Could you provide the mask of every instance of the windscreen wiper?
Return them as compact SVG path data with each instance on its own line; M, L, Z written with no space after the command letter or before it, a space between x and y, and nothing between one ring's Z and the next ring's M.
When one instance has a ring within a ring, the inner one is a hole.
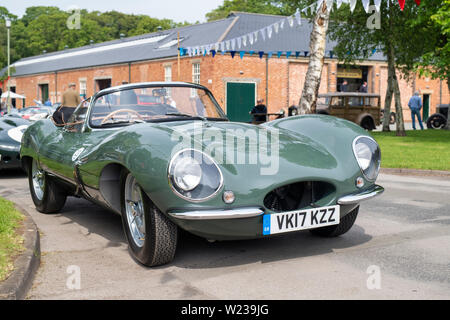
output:
M115 120L109 121L100 125L101 126L105 126L112 125L110 126L121 124L129 124L142 123L146 123L145 121L138 119L134 120Z
M202 120L203 121L207 121L207 118L199 115L194 115L183 113L173 112L175 113L167 113L164 115L169 116L177 116L193 118L197 118Z

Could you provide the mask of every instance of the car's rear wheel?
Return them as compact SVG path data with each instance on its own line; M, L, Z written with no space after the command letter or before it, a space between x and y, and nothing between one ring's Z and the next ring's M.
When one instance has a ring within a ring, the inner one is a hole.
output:
M342 218L341 219L340 223L336 225L319 228L310 230L312 234L324 237L336 237L346 233L351 229L357 217L359 210L359 206L353 210Z
M178 230L176 225L165 216L152 202L141 188L131 173L124 171L122 175L121 203L122 211L122 221L125 233L129 246L130 251L134 258L141 263L147 266L156 266L165 264L172 261L176 252Z
M31 196L37 210L42 213L55 213L60 211L64 206L67 196L58 186L52 178L45 173L39 166L36 160L34 159L28 162L28 177Z
M430 129L440 129L444 128L447 122L447 120L444 115L437 113L430 116L427 121L427 128Z

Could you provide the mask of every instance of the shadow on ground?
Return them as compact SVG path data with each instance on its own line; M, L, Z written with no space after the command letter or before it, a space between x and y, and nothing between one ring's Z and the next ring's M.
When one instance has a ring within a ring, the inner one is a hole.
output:
M179 232L179 239L177 251L174 261L168 265L159 267L175 266L180 268L195 269L226 267L255 263L265 263L326 254L331 252L335 249L350 248L370 241L372 237L366 233L363 228L356 224L347 234L337 238L321 238L311 235L308 231L287 234L270 238L259 239L255 240L208 242L204 239L183 231ZM79 224L88 229L90 233L95 233L109 240L109 247L119 246L127 243L122 228L121 218L117 215L83 199L69 198L61 214L75 223Z

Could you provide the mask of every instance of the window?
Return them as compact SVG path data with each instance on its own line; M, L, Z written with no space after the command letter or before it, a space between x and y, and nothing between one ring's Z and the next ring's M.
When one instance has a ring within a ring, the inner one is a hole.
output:
M165 72L164 81L167 82L171 82L172 80L172 66L169 65L164 67ZM171 92L170 88L167 88L167 96L169 97L171 96Z
M200 84L200 63L194 63L192 66L193 71L192 72L192 82L196 84ZM192 97L196 97L197 95L197 90L195 89L191 89L191 95Z
M87 92L86 85L86 80L80 80L79 84L80 90L80 97L83 99L87 98L86 97Z

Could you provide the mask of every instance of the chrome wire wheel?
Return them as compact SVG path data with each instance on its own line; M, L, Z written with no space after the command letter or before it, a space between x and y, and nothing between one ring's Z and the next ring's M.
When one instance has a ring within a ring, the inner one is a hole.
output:
M141 190L135 178L130 174L128 174L125 184L125 208L129 231L135 245L139 247L143 247L145 242L145 215L143 201L142 197Z
M37 163L36 160L33 160L32 165L32 183L34 192L37 199L41 201L42 200L44 195L45 177L45 172L40 169L39 168Z

